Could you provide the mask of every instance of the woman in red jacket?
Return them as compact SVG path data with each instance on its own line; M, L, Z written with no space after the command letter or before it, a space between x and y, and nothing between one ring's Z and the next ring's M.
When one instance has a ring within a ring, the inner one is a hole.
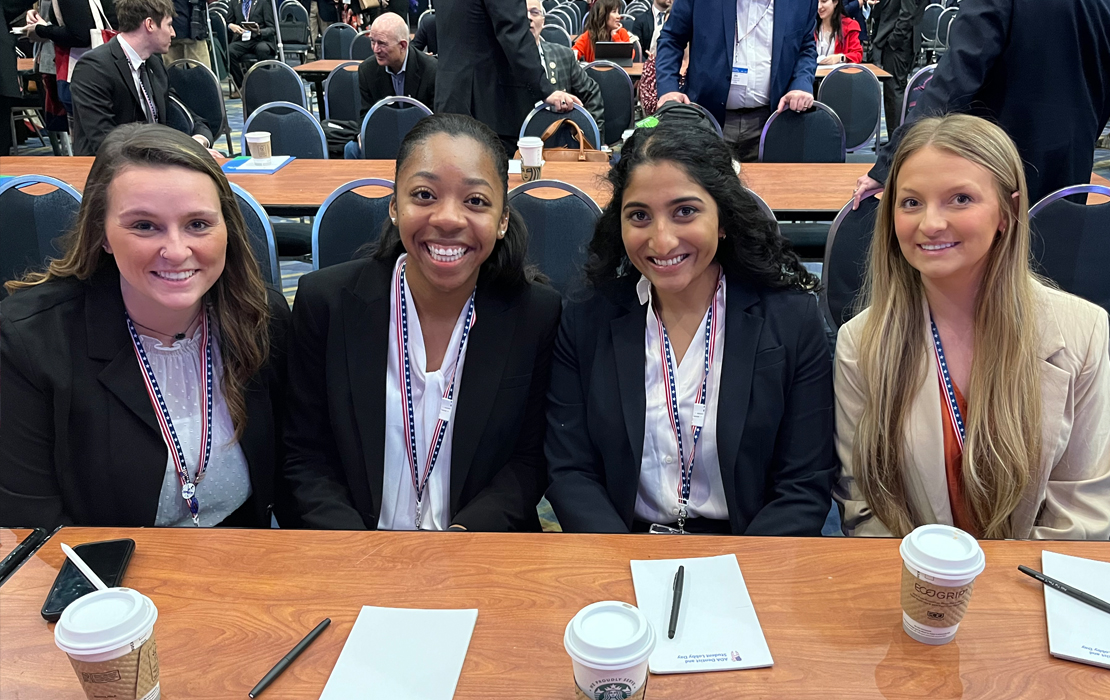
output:
M817 48L817 63L823 65L842 63L858 63L862 61L862 48L859 37L861 28L856 21L844 16L841 0L819 0L817 12L817 28L814 37Z
M572 47L577 54L580 61L589 62L594 60L594 43L601 41L624 42L632 42L633 38L621 24L620 7L618 0L596 0L587 17L583 32Z

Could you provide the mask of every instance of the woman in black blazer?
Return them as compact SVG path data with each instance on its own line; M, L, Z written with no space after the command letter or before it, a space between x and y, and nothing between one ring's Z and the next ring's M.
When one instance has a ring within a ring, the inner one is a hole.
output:
M830 356L813 291L818 285L735 176L728 146L713 134L672 125L637 130L608 176L615 194L602 215L589 248L587 296L566 307L554 352L546 449L551 483L546 494L564 530L578 532L672 531L766 535L818 535L831 506L830 491L837 464L833 447L833 392Z
M507 158L496 135L479 121L459 115L438 113L419 122L400 145L390 217L372 256L315 272L301 278L294 308L290 374L290 400L286 423L287 467L307 526L332 529L456 529L503 531L539 529L536 507L546 483L543 443L551 350L558 325L561 298L526 268L527 231L507 203Z
M288 307L282 297L264 287L234 195L218 165L198 142L166 126L133 124L120 127L106 138L88 177L76 228L66 236L64 257L51 261L47 269L6 284L11 294L0 306L0 524L7 526L83 526L222 525L269 527L273 504L286 502L275 465L281 461L280 426ZM279 506L278 518L293 523Z

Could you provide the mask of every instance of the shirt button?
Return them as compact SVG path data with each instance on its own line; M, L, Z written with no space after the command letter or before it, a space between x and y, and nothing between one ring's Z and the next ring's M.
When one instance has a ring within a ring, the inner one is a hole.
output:
M674 507L671 509L671 513L674 515L678 515L679 513L679 509L678 507Z
M666 456L664 460L666 464L672 464L674 460L671 456Z

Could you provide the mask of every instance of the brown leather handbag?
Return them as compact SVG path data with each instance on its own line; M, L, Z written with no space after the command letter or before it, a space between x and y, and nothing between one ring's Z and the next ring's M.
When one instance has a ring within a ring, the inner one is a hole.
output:
M545 142L566 124L573 132L573 138L578 144L578 148L544 148L543 153L544 160L550 162L596 162L605 163L609 161L609 154L596 149L591 143L577 123L570 119L560 119L549 125L540 138Z

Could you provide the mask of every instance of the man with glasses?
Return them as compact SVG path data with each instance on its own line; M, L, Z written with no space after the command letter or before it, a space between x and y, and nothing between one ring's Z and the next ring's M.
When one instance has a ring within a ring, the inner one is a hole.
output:
M599 85L583 69L570 48L541 39L541 32L544 26L545 14L541 0L526 0L527 9L531 31L537 42L546 78L554 90L561 90L577 97L596 122L600 132L604 134L604 105ZM593 144L597 149L602 144Z

